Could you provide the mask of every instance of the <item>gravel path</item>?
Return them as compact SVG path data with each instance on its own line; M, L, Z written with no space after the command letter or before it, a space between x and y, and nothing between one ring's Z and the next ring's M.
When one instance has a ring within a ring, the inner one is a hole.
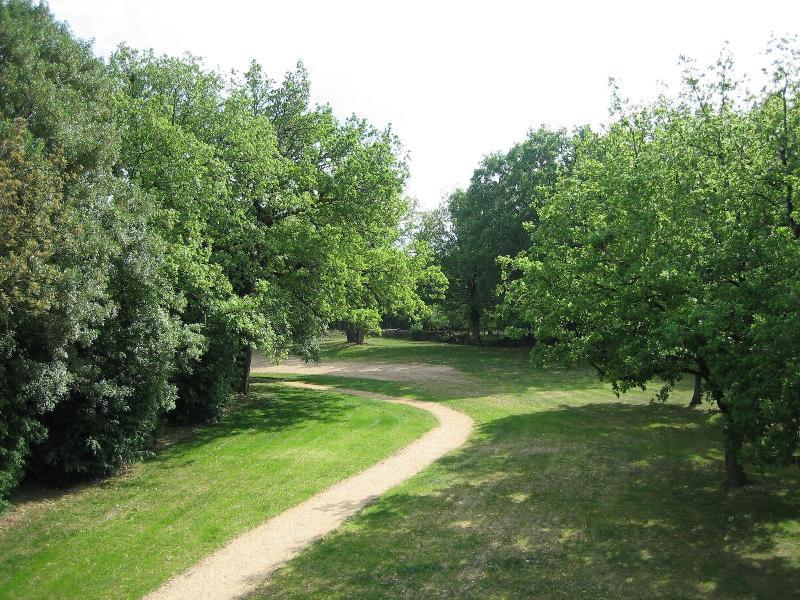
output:
M362 397L409 405L432 413L439 420L439 425L396 453L373 466L336 484L238 537L182 574L170 580L159 589L147 596L147 600L224 599L241 598L251 592L273 571L299 553L303 548L336 528L368 503L398 484L413 476L442 456L465 443L473 426L473 420L463 413L437 403L407 400L370 392L295 382L285 382L286 385L311 389L334 391Z

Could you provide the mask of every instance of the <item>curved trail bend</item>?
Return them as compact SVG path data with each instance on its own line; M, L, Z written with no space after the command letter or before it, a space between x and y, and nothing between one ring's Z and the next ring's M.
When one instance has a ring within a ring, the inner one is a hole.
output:
M173 578L147 596L146 600L223 599L241 598L251 592L272 572L299 553L302 549L336 528L368 503L398 484L413 476L442 456L465 443L472 429L473 421L467 414L437 403L408 400L365 391L296 382L281 382L290 386L330 391L412 406L430 412L440 423L421 437L373 466L336 484L272 518L236 538L183 573Z

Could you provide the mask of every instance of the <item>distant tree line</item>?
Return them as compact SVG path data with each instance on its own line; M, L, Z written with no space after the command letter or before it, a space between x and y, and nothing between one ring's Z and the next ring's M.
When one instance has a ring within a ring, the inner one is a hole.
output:
M439 298L447 284L426 243L403 236L411 205L402 195L407 169L397 137L354 116L341 122L329 106L311 106L308 75L301 64L280 82L271 81L257 63L230 78L204 68L198 58L159 56L122 46L105 62L39 4L24 0L0 0L0 500L27 474L62 483L105 475L148 451L164 418L190 423L215 419L234 393L245 391L254 348L277 360L290 351L309 358L317 355L317 340L329 323L341 321L358 340L388 313L417 320L427 313L426 300Z
M694 405L706 401L720 412L724 421L726 475L731 486L747 482L742 464L797 464L800 432L800 55L785 39L769 44L768 84L756 94L746 91L727 52L707 70L700 71L687 61L681 94L638 106L629 105L613 92L613 123L597 131L585 126L570 133L539 128L507 153L486 156L466 189L454 192L441 209L420 216L416 236L428 242L450 283L445 300L435 306L423 326L471 329L475 344L486 329L535 337L534 362L587 361L619 392L661 381L656 398L666 399L680 378L694 378Z

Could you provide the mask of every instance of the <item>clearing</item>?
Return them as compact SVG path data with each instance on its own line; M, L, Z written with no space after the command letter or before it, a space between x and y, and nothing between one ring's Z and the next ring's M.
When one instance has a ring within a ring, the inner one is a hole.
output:
M477 430L465 446L386 494L276 572L254 596L260 598L793 598L800 587L800 475L796 469L749 471L756 484L737 490L724 488L720 423L715 412L684 408L692 392L689 385L680 388L669 404L649 404L652 391L631 393L619 399L587 369L532 369L525 349L479 348L377 338L362 346L348 346L336 338L328 341L324 359L336 363L419 363L447 367L470 375L468 386L452 379L387 381L334 377L330 375L301 375L294 378L443 402L474 417Z

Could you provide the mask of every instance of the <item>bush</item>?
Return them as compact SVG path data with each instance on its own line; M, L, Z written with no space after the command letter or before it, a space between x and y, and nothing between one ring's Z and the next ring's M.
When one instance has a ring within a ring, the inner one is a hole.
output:
M119 132L112 107L113 88L104 64L93 56L90 45L74 40L66 26L55 22L46 7L16 0L0 3L0 87L3 91L0 107L0 221L0 399L0 496L6 495L27 468L60 481L106 474L145 449L164 411L174 403L175 390L171 382L175 348L189 340L188 332L172 318L178 302L165 280L165 248L153 231L149 203L123 178L111 175L118 158Z
M38 421L38 415L51 409L70 384L71 378L66 366L66 345L82 327L84 312L63 310L68 302L74 302L80 309L85 282L80 272L66 270L53 261L54 247L67 239L74 225L60 201L63 179L43 153L43 146L31 136L23 120L0 122L0 229L5 233L0 239L0 498L6 496L22 476L31 445L44 438L46 430Z
M93 234L85 237L81 252L73 256L75 267L93 263L92 281L105 281L98 298L105 310L104 318L93 324L92 336L77 340L69 347L67 363L71 381L66 394L40 420L47 429L47 437L34 448L32 470L52 481L64 482L109 474L126 462L139 457L150 445L161 418L175 403L175 387L170 381L173 374L175 349L186 340L180 323L171 313L176 303L164 273L162 243L148 229L146 207L134 191L122 183L108 179L83 186L77 191L85 228Z
M244 381L244 371L242 346L238 336L231 336L226 328L212 321L203 332L205 341L203 353L189 362L179 373L176 379L178 390L178 396L175 408L170 414L171 420L181 423L199 423L213 421L218 417L233 393L241 389Z

